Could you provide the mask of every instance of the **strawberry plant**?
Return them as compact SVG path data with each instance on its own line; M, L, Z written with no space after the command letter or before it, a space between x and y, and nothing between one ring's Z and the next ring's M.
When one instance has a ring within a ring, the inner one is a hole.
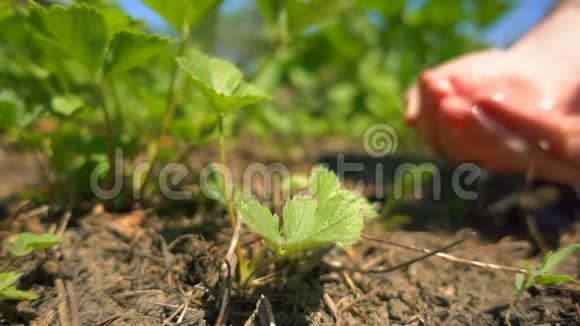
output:
M17 260L32 253L52 247L61 243L63 238L49 233L38 235L31 233L21 233L16 239L13 244L8 247L8 251L12 256L10 260L0 269L0 300L30 300L35 299L38 297L35 293L18 290L15 285L22 274L15 272L6 272L7 269Z
M268 95L253 85L243 80L243 76L240 70L234 65L227 61L217 58L213 58L193 50L185 57L181 57L176 59L181 69L189 73L195 86L201 91L208 100L217 116L219 129L220 160L223 168L227 169L227 162L224 123L224 118L227 113L258 102L268 99ZM237 221L236 213L234 208L230 186L227 176L227 171L222 171L224 198L226 205L232 228L236 229ZM237 251L241 266L244 261L239 245L238 244Z
M565 259L570 256L580 252L580 244L576 244L560 249L555 252L550 252L545 255L541 263L534 270L528 265L528 274L518 274L515 279L516 297L515 301L516 303L524 292L535 286L555 284L565 282L573 282L575 279L567 275L550 274L551 271Z
M96 2L95 6L79 3L66 7L58 5L47 7L31 2L12 16L1 21L4 44L0 55L5 56L17 64L0 67L4 89L0 111L7 114L10 119L2 121L0 128L6 134L9 141L34 149L49 159L44 169L48 183L53 187L49 198L58 202L70 202L74 197L86 198L90 193L88 185L89 175L99 164L106 163L109 171L105 182L109 187L113 187L115 173L123 170L123 166L118 166L114 151L118 148L124 149L126 155L137 155L135 148L139 147L139 132L123 122L129 112L127 107L134 96L125 96L122 104L118 94L128 95L125 88L128 82L139 83L135 78L143 78L143 65L168 51L172 45L169 38L147 33L143 25L135 22L117 8L104 6Z
M345 246L354 244L360 240L365 220L379 216L373 206L362 196L341 187L339 178L332 172L322 167L318 167L313 170L308 183L308 191L296 195L285 203L282 217L272 213L269 209L261 205L259 201L253 197L237 192L236 199L236 204L246 225L266 239L268 244L274 248L276 254L274 260L293 254L334 244ZM257 256L251 269L257 266L268 267L263 263L256 263L262 258Z

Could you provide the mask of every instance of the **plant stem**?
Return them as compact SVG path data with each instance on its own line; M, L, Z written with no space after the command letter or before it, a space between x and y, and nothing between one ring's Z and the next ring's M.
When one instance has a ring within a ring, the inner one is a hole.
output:
M228 166L226 152L225 136L224 125L224 114L216 110L218 117L219 138L220 156L220 160L222 167L222 174L224 181L224 194L228 213L231 225L233 230L235 230L237 223L237 219L235 209L233 203L231 191L228 177ZM241 280L245 278L244 272L243 270L245 266L245 260L242 254L240 243L238 242L236 246L236 251L238 258L238 263L240 267L240 274Z
M139 191L140 197L138 198L143 198L146 187L151 178L152 173L157 163L159 154L159 147L162 140L170 126L173 119L176 105L175 96L177 84L177 80L179 69L177 62L174 62L170 79L170 83L168 93L167 92L166 104L162 119L159 135L154 144L153 151L149 160L151 163L149 168L141 184L141 187ZM177 53L178 58L179 57L183 56L187 47L189 39L189 30L184 28L181 38L181 43Z
M241 280L242 282L242 288L247 288L248 284L254 276L275 262L281 259L282 257L275 255L265 260L261 263L255 267L253 267L250 273L246 277Z
M98 78L95 83L98 96L101 103L100 107L101 107L103 113L105 124L106 139L107 145L107 155L109 163L109 173L107 185L110 188L114 186L116 169L115 147L116 147L115 141L115 137L113 125L105 96L105 93L102 79Z
M124 129L125 121L123 114L122 105L115 85L114 80L110 79L108 84L115 108L117 127L120 131Z
M229 179L227 177L228 172L227 169L228 165L227 161L225 140L224 123L224 116L222 113L218 113L218 123L219 133L220 161L222 165L222 173L224 180L224 192L227 209L231 224L234 229L237 222L235 211L233 204L231 191L229 183Z

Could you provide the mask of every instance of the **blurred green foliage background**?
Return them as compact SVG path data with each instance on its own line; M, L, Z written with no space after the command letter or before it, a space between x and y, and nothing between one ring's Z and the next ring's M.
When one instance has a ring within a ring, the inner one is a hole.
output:
M61 19L51 22L34 13L31 2L22 0L5 0L0 3L0 135L4 141L34 151L48 158L47 174L56 193L68 198L88 195L87 180L95 165L107 161L107 126L99 107L106 106L110 111L114 143L123 148L125 158L131 160L160 148L159 161L177 160L216 139L216 117L205 98L192 85L186 75L175 70L175 56L191 47L229 59L241 67L248 79L270 93L274 99L235 114L228 120L227 131L234 137L244 129L268 142L274 139L277 146L292 146L309 137L341 136L358 140L369 125L384 122L396 128L404 150L413 150L417 141L412 132L404 127L402 95L422 70L453 57L486 46L478 36L515 2L500 0L444 0L416 1L394 0L247 0L248 4L229 14L219 11L220 1L204 0L190 2L192 6L209 6L184 29L178 26L180 10L171 11L170 1L144 1L170 22L171 30L153 32L144 22L131 19L114 0L78 0L97 9L107 28L98 31L99 24L87 18L72 19L69 25L63 25ZM100 52L100 43L114 39L120 31L147 36L157 32L167 33L172 37L154 44L149 38L141 43L121 43L125 47L109 45L105 52ZM121 51L128 62L140 56L138 65L110 73L99 68L99 60L115 61L115 51ZM174 107L165 135L162 122L168 105ZM38 1L38 5L49 7L54 1ZM192 8L188 20L192 18L199 8ZM57 33L50 27L57 23L61 25Z

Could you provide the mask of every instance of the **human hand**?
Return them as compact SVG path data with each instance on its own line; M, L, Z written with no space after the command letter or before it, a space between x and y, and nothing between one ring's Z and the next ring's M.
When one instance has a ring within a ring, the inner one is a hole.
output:
M428 71L422 75L418 86L410 91L407 97L407 122L415 127L424 140L438 153L452 160L460 162L476 162L485 167L501 173L525 173L533 163L535 176L561 183L580 184L580 82L573 82L526 55L513 51L491 50L465 56Z

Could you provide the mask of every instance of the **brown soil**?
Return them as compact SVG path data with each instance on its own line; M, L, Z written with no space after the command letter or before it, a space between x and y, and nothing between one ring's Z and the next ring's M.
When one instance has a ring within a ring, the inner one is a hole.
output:
M13 269L24 273L19 287L40 293L40 299L27 302L0 302L0 325L61 325L59 312L66 301L76 303L80 324L86 325L214 325L228 287L233 287L229 301L229 324L242 325L253 313L262 294L268 299L277 325L510 325L578 325L580 320L580 288L575 284L536 288L526 294L513 309L508 305L514 301L514 273L466 266L433 257L389 273L371 271L394 266L421 255L366 239L351 248L332 247L290 260L280 261L259 276L266 277L261 285L244 289L234 280L231 284L220 270L232 234L223 210L205 205L193 207L174 207L145 212L138 210L125 214L109 215L98 206L88 213L74 213L59 252L53 250L18 261ZM464 258L523 268L527 260L536 265L539 259L533 245L525 238L505 237L501 240L487 237L469 241L453 249L453 254ZM400 243L428 248L438 248L463 236L470 230L451 228L436 230L387 232L382 222L373 222L366 228L365 233ZM0 222L2 239L1 265L6 259L5 245L16 233L24 231L43 232L54 230L63 216L63 212L48 210L32 216L30 207L13 218ZM243 250L251 257L262 242L244 228L241 236ZM560 266L559 272L579 276L579 257L573 257ZM572 229L561 234L560 245L578 243L579 231ZM65 284L70 300L59 297L58 284ZM255 325L260 325L260 318L256 318Z

